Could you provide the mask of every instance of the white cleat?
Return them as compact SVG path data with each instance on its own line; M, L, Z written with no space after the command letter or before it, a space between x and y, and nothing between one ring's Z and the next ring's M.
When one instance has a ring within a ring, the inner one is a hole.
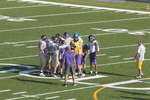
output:
M45 77L45 74L44 73L40 73L41 78L42 77Z
M135 77L138 79L141 79L143 77L140 75Z

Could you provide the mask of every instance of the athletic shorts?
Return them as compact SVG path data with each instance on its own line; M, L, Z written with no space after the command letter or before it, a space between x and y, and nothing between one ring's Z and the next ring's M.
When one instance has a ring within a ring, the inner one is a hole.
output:
M51 58L51 63L52 67L58 67L59 65L59 59L58 54L59 56L58 51L57 53L52 55Z
M136 67L137 69L141 69L143 64L143 61L136 61Z
M39 54L40 60L40 66L42 67L46 67L47 63L47 58L45 54L41 53Z
M82 55L75 55L76 66L79 67L81 64L82 66Z
M97 63L96 60L96 52L92 53L91 52L89 56L90 64L96 64Z
M75 73L75 69L73 64L69 65L65 65L64 73L67 74L71 74L69 73L74 74Z

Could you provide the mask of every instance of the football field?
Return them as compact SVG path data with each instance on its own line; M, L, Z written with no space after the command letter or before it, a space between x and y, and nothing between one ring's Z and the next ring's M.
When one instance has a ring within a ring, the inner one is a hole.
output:
M102 2L99 0L0 0L0 100L150 100L150 30L150 10L144 10L144 8L150 4L133 2ZM46 34L50 37L57 33L63 34L65 32L69 32L72 36L74 32L79 32L85 43L87 43L89 34L94 34L100 45L100 52L97 56L97 61L99 68L99 72L97 76L88 74L89 70L89 59L87 58L86 76L81 78L76 79L77 86L72 86L71 84L67 87L62 86L65 79L49 77L41 77L37 75L40 62L39 63L38 48L38 42L40 39L41 34ZM145 60L143 66L144 78L140 79L135 78L137 71L135 67L135 63L133 59L137 50L137 40L144 40L144 44L146 48Z

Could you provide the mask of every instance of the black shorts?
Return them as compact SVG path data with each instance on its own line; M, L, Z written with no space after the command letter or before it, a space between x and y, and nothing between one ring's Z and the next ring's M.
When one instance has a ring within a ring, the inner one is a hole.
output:
M71 74L69 73L74 74L75 73L75 69L73 64L69 65L65 65L64 73L67 74Z

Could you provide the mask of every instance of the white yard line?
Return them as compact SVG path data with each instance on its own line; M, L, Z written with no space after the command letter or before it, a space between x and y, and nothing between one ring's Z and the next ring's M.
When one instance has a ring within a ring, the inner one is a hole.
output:
M25 48L38 48L38 46L28 46Z
M134 60L134 57L129 57L127 58L123 58L123 60Z
M69 99L65 99L68 100L78 100L75 98L71 98Z
M0 61L7 60L19 59L28 58L37 57L39 55L31 55L29 56L23 56L15 57L5 58L1 58Z
M106 56L108 54L99 54L96 56Z
M13 100L22 99L26 97L18 97L14 98L4 99L5 100Z
M10 76L0 77L0 79L6 79L18 77L21 75L12 75L14 76Z
M0 45L14 45L22 43L32 43L40 41L38 40L26 40L28 41L24 41L12 42L6 42L0 43Z
M133 62L135 61L130 60L132 61L125 61L112 63L103 64L99 64L99 66L106 66L113 65L124 64Z
M0 73L5 73L12 72L16 72L20 70L18 69L10 69L8 70L4 70L0 71Z
M40 26L34 27L20 28L12 29L0 30L0 32L8 32L17 31L30 30L37 29L50 28L63 27L67 26L71 26L86 25L93 24L108 23L114 22L127 21L139 20L146 19L150 19L150 17L140 17L136 18L132 18L122 19L108 20L102 21L88 22L78 23L66 24L52 25Z
M54 96L52 97L47 97L44 99L49 100L59 98L61 97L59 96Z
M112 86L121 85L133 83L142 82L138 80L130 80L128 81L124 81L111 83L105 84L102 85L105 86L107 86L105 87Z
M8 92L12 90L8 89L6 90L0 90L0 93Z
M101 11L85 11L87 12L83 11L85 12L75 12L65 13L51 14L42 15L28 16L23 16L23 18L33 18L44 17L55 16L59 16L68 15L81 14L92 13L99 12Z
M5 63L0 63L0 65L7 66L17 66L29 69L35 68L32 66L23 65L19 64L15 64Z
M16 44L12 46L16 47L20 47L26 45L24 44Z
M114 11L121 12L129 13L144 14L150 14L150 12L142 11L133 10L123 9L112 8L104 7L92 6L84 5L74 4L64 3L54 2L39 0L12 0L15 1L25 2L32 3L47 4L53 5L64 6L70 7L85 8L93 9L102 10Z
M123 48L130 47L139 46L137 44L133 44L131 45L126 45L118 46L106 47L100 49L110 49ZM150 45L150 43L144 43L144 45Z
M99 64L99 66L105 66L114 65L123 64L135 62L134 60L129 60L131 61L125 61L112 63L103 64ZM145 59L145 61L150 61L150 59Z
M14 95L24 94L28 92L26 91L21 92L11 93Z
M25 6L13 7L0 8L0 10L5 10L12 9L16 9L27 8L31 8L40 7L51 6L53 5L33 5L31 6Z
M118 56L110 56L107 58L114 59L112 58L117 58L122 57L120 55Z
M76 81L88 80L92 79L103 78L108 76L100 75L95 75L97 76L92 76L80 78L76 79Z

